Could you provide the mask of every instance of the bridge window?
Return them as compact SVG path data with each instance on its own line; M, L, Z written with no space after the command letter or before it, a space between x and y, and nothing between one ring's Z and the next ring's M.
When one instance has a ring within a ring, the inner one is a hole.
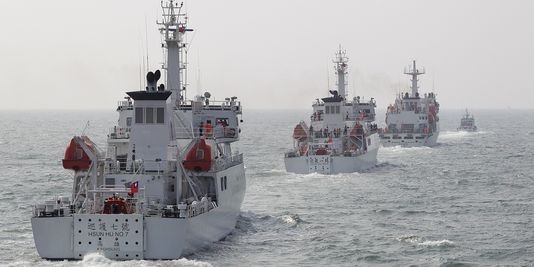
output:
M154 122L154 108L150 107L148 107L145 109L145 113L146 117L145 117L147 125L148 124L153 124Z
M143 108L141 108L137 107L136 109L135 107L135 122L136 124L141 123L143 123L144 120L143 119L144 111L143 113Z
M335 113L338 114L340 113L340 106L336 106L335 109Z
M164 122L164 108L157 108L156 111L156 123L161 124L165 123Z

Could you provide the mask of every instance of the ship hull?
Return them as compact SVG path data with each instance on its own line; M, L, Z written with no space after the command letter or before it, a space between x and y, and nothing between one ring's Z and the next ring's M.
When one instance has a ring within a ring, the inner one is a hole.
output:
M193 252L212 243L222 239L232 232L236 224L244 197L246 184L244 176L244 165L240 164L219 173L229 178L229 187L226 192L220 195L219 205L209 211L193 217L185 218L169 218L158 215L150 216L138 214L78 214L62 217L32 217L31 221L36 248L40 256L47 259L82 259L87 253L102 253L106 258L123 260L138 259L175 259Z
M375 134L370 137L372 141L372 145L369 146L368 151L364 154L356 156L345 156L341 155L337 156L323 155L315 155L295 157L285 157L284 160L286 171L288 172L300 174L318 173L325 174L352 173L367 170L376 166L377 164L377 154L379 146L379 141L377 135Z
M436 132L428 136L425 136L409 134L385 134L381 135L381 142L384 147L391 147L395 146L408 147L421 147L425 146L432 147L437 145L437 140L440 132Z

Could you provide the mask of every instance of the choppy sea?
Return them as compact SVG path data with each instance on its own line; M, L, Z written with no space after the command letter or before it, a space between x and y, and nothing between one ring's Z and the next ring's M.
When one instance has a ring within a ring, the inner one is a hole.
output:
M107 133L117 119L115 112L93 111L0 111L0 265L15 266L366 266L370 265L409 266L534 265L534 110L473 110L480 130L476 133L455 132L462 114L460 110L441 111L441 133L435 148L380 148L378 156L378 165L367 172L327 176L315 174L299 175L285 173L282 154L292 145L291 134L293 126L307 115L306 110L286 111L249 111L245 113L240 151L245 154L247 178L247 193L235 231L225 239L182 259L171 261L111 261L97 254L88 255L81 261L47 261L39 258L34 246L30 222L31 204L58 195L69 194L71 187L71 173L62 169L60 162L66 145L72 136L84 132L104 148Z

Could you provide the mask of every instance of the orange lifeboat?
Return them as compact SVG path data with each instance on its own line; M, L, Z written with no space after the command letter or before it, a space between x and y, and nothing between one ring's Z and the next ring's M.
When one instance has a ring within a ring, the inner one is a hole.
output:
M358 124L355 124L350 133L350 136L353 137L359 136L363 135L363 129L362 125L357 123Z
M303 141L307 139L307 135L308 136L306 131L301 124L297 124L294 129L293 138L300 141Z
M328 153L327 149L323 148L318 148L320 149L317 149L315 154L318 155L328 155Z
M91 161L88 155L83 149L81 145L78 142L76 137L74 137L67 146L65 152L64 158L62 162L65 169L69 169L77 171L81 170L83 171L88 170L91 164ZM96 151L91 140L87 136L82 136L83 140L89 149Z
M183 163L184 168L189 170L198 171L209 171L211 168L212 159L211 156L211 147L206 143L205 139L200 139L191 149L188 153Z

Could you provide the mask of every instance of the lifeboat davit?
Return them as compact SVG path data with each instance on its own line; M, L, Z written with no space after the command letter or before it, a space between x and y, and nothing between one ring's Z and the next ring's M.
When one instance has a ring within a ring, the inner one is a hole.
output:
M206 143L205 139L200 139L190 150L187 155L183 163L184 168L189 170L198 171L210 171L212 162L211 153L211 147Z
M89 156L84 150L80 144L78 140L83 140L86 146L94 152L95 148L92 141L88 137L84 136L80 138L75 137L71 139L70 143L66 147L64 158L62 162L65 169L69 169L77 171L84 171L90 169L91 161Z
M302 141L306 140L308 136L306 129L305 130L302 124L297 124L294 129L293 138L297 140Z

